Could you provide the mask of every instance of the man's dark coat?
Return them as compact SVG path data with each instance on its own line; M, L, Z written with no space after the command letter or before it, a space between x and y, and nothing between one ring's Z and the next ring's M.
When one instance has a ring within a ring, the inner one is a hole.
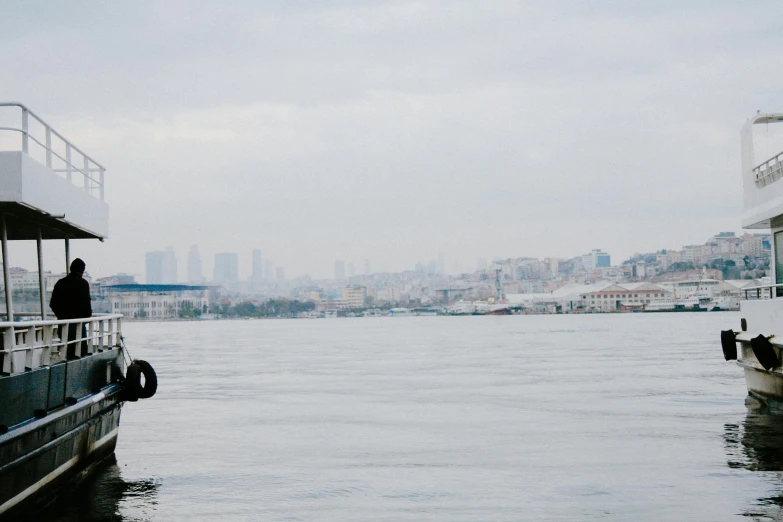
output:
M59 320L68 319L87 318L92 316L89 284L80 274L70 273L55 284L50 302L50 307Z

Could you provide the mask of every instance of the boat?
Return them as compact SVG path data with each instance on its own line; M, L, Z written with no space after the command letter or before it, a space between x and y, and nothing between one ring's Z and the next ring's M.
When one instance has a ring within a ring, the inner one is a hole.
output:
M104 199L104 168L21 103L0 103L3 121L15 121L18 126L0 128L3 146L0 150L0 241L2 248L4 310L0 324L0 520L19 520L75 485L115 453L122 403L153 395L158 381L148 362L130 362L123 342L121 313L97 314L87 318L58 320L49 312L44 277L43 244L56 240L64 243L66 273L70 265L70 239L105 239L108 235L108 206ZM14 313L8 241L33 240L37 243L40 311L32 314ZM11 137L19 144L10 147Z
M397 307L399 308L392 308L388 310L388 315L391 317L403 317L412 316L411 310L407 308Z
M447 308L447 315L459 316L460 315L472 315L477 312L475 304L470 301L460 300Z
M412 315L417 316L436 316L440 313L439 309L431 307L419 307L411 310Z
M783 151L761 162L756 158L753 131L756 125L766 126L783 122L783 113L757 113L744 124L741 133L743 200L742 226L746 229L771 229L773 239L772 258L770 264L772 272L771 283L742 288L743 299L740 303L740 321L738 332L731 329L722 331L720 335L724 359L733 360L743 369L749 396L778 407L783 401L783 369L781 365L781 349L783 345ZM778 143L778 150L783 150L783 143Z
M676 298L664 300L653 301L644 305L644 312L699 312L708 311L708 303L712 300L707 297L698 297L691 296L683 298Z

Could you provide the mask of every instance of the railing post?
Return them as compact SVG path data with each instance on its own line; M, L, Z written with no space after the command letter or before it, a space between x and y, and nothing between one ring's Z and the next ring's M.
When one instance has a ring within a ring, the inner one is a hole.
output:
M47 167L51 169L52 167L52 153L51 146L52 148L51 135L51 128L46 125L46 157Z
M77 358L81 358L84 354L82 350L82 343L83 339L82 335L84 323L80 321L72 323L76 330L74 335L75 343L75 354Z
M22 108L22 150L27 155L29 147L28 126L28 111L26 108Z
M98 350L102 352L105 348L105 326L106 320L102 319L99 322L99 333L98 346Z
M71 157L72 153L71 143L66 142L66 177L69 182L72 182L72 161Z
M102 202L104 199L104 191L105 173L105 169L101 167L100 170L100 198Z

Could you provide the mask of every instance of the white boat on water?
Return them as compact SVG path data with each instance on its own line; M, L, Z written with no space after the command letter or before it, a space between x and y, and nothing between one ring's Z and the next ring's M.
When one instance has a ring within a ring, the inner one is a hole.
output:
M691 312L706 311L709 309L708 305L711 300L709 297L689 296L688 297L654 301L644 305L644 312Z
M447 315L473 315L476 311L476 307L474 303L470 301L461 300L455 303L447 308Z
M783 369L781 365L781 349L783 345L783 151L759 163L754 155L753 129L755 125L766 125L783 122L783 113L770 114L757 114L746 123L741 132L742 148L742 170L744 198L742 225L744 229L771 229L774 242L771 261L772 283L742 289L745 299L740 302L741 318L740 331L726 330L721 332L721 343L726 360L736 359L738 365L744 369L749 395L768 403L783 404ZM783 150L783 140L779 141L777 150Z

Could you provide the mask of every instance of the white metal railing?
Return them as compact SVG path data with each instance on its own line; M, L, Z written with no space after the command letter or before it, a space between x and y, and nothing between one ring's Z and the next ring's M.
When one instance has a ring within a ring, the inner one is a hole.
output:
M21 137L21 145L19 150L29 155L33 155L31 144L39 146L38 152L46 156L43 160L47 167L58 173L62 174L69 182L77 184L73 178L75 174L81 174L83 190L104 201L104 188L105 168L74 145L34 113L21 103L9 102L0 104L0 108L18 108L21 112L21 119L18 127L12 126L0 126L0 131L19 133ZM37 123L40 128L38 135L32 128L31 121Z
M773 299L783 297L783 292L777 292L774 290L779 288L783 289L783 284L771 284L767 285L762 285L751 287L742 288L741 291L744 295L744 299L748 300Z
M756 184L762 187L767 185L783 177L783 152L781 152L755 167L753 171L755 175L755 180Z
M53 364L66 360L69 345L74 347L74 352L77 357L82 357L102 350L120 345L122 314L102 314L88 318L64 320L44 320L13 322L0 322L0 371L4 374L15 374ZM86 335L82 335L83 325L86 331ZM69 341L69 332L73 338Z

